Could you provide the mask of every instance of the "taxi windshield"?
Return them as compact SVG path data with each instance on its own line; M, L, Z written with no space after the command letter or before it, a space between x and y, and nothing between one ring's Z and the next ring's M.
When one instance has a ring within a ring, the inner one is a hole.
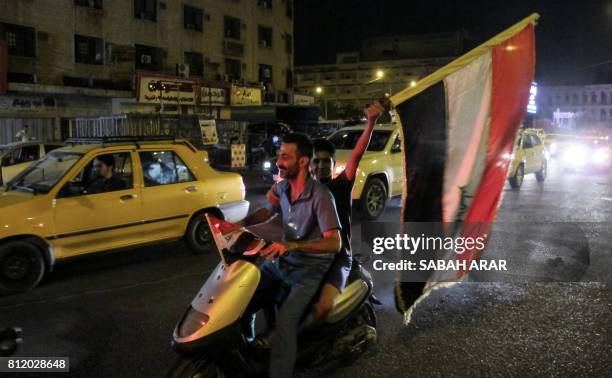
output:
M354 149L359 138L362 134L364 130L351 130L343 131L341 130L329 137L329 139L334 145L336 149L343 149L350 150ZM367 149L369 151L382 151L386 146L392 131L385 131L375 130L372 135L370 142Z
M25 191L35 194L42 193L48 193L51 189L84 154L71 152L53 151L40 160L29 167L23 172L7 183L6 191L14 190Z

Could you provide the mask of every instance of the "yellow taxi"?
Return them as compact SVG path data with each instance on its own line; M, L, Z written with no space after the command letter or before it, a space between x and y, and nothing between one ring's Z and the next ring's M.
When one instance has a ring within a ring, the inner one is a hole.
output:
M212 238L203 214L209 212L230 221L240 220L247 215L249 204L245 199L245 189L241 175L216 171L209 166L207 153L184 141L149 137L136 139L116 137L96 140L68 140L70 145L52 151L0 188L0 292L7 293L24 291L37 285L46 271L50 271L55 263L79 255L136 246L152 242L183 238L195 253L205 253L211 248Z
M400 128L398 124L384 124L375 126L368 148L361 160L356 174L354 187L352 193L353 200L357 201L362 217L369 220L377 219L384 212L388 198L402 194L403 182L403 160ZM336 149L336 170L335 174L339 174L344 168L349 157L366 125L357 125L340 129L328 137Z
M9 181L18 174L34 162L42 157L47 153L62 146L62 144L57 142L50 142L46 143L33 141L21 142L0 146L0 185Z
M508 180L512 188L520 188L526 174L534 173L538 182L542 182L546 179L548 164L548 153L545 147L544 140L544 133L538 129L521 129L518 134L512 153L510 157L511 161L508 172Z

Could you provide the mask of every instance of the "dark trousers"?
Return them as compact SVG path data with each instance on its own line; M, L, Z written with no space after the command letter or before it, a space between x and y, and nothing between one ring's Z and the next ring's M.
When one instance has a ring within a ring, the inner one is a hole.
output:
M267 306L274 305L283 291L283 287L290 288L289 293L279 309L276 318L276 326L271 338L271 348L270 377L291 377L297 357L297 338L298 328L307 308L320 288L323 279L330 267L332 259L323 259L307 257L297 252L288 252L287 254L272 261L268 261L262 265L260 281L245 317L254 319L254 315L256 311Z

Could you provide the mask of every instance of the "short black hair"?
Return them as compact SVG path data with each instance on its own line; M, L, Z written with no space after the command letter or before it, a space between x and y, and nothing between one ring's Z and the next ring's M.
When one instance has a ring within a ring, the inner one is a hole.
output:
M327 151L332 157L335 156L336 149L333 143L329 140L325 138L318 138L313 141L314 151L315 153L319 151Z
M115 160L112 154L106 154L104 155L95 156L97 157L95 159L100 161L106 165L107 166L111 167L115 167Z
M312 140L306 134L294 132L286 135L282 138L282 143L291 144L296 144L297 146L298 157L306 156L310 159L313 155L314 151Z

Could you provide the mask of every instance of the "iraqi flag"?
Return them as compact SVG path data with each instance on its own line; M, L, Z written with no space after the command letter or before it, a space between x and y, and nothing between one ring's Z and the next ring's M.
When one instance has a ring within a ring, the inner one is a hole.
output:
M494 220L509 166L513 143L525 111L535 70L535 45L534 24L540 15L534 14L418 82L416 86L406 89L391 98L402 126L404 159L404 190L401 222L443 222L454 225L455 234L474 237L488 235L488 227ZM397 282L395 294L397 309L405 314L405 320L409 321L412 308L431 291L464 276L463 271L453 277L432 277L426 282ZM458 257L469 262L479 258L480 251L467 250Z

